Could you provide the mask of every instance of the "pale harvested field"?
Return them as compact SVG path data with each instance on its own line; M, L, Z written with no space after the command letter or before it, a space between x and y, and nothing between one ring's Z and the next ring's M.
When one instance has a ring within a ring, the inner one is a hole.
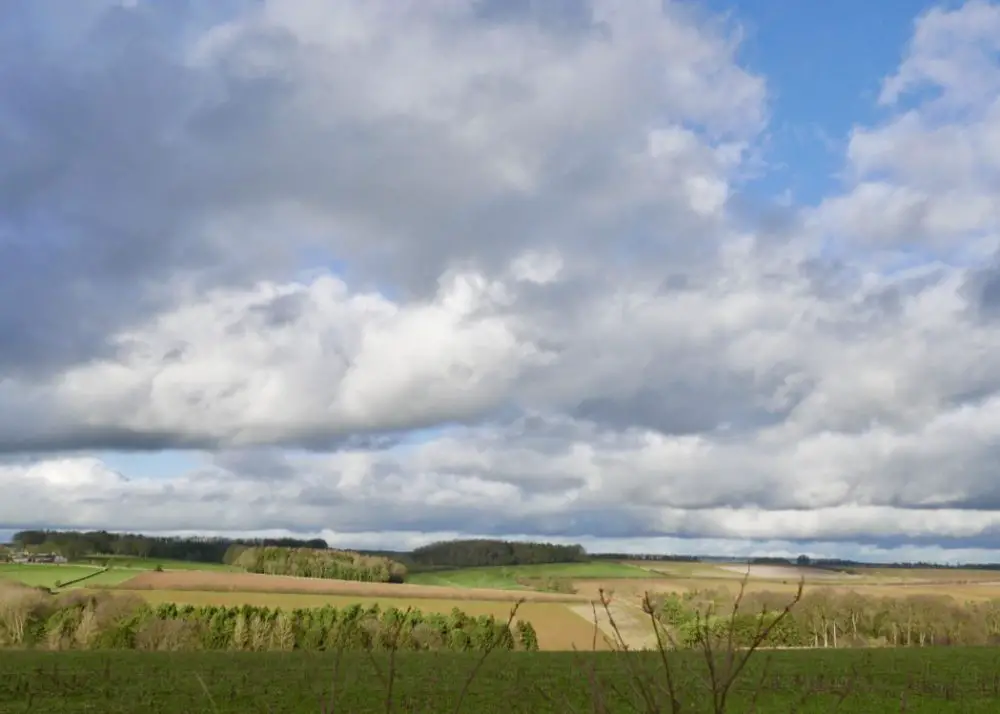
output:
M971 582L995 582L1000 583L1000 571L991 570L957 569L936 569L932 568L910 569L903 569L867 567L857 569L858 573L864 577L889 582L906 582L911 581L960 583Z
M135 595L154 605L165 603L200 605L237 606L244 604L288 609L321 607L325 605L341 608L356 604L367 606L377 603L381 608L418 609L427 613L448 613L456 607L469 615L492 615L500 620L507 620L514 602L505 601L471 600L467 599L405 598L296 593L292 592L259 592L140 589L118 591ZM524 602L518 609L516 618L531 622L537 632L540 648L547 651L584 650L592 649L593 627L589 622L576 615L565 604L553 602ZM598 647L608 648L602 640Z
M598 602L588 605L566 605L565 607L587 624L590 638L586 649L610 650L619 648L622 642L631 650L655 649L657 645L656 635L649 617L636 605L637 601L631 601L627 598L614 598L606 607ZM598 636L594 637L595 624Z
M118 589L131 590L186 590L236 592L325 594L375 598L442 599L463 601L480 600L511 602L521 599L531 602L579 602L586 599L580 596L522 590L517 591L385 583L372 583L247 573L235 573L204 571L155 572L143 573L121 584Z
M748 566L744 564L732 563L679 563L667 562L663 563L653 562L630 561L630 564L667 577L686 579L691 578L699 579L738 580L747 576ZM791 579L797 581L801 578L805 578L807 582L811 580L855 580L861 576L816 568L776 565L754 564L749 566L749 579L780 580Z
M871 597L903 597L921 595L948 596L960 601L981 601L1000 598L1000 582L975 581L959 583L936 581L884 582L861 581L857 582L838 582L806 581L804 588L805 593L815 590L843 592L852 592ZM612 593L617 598L624 598L631 602L639 602L645 592L656 594L711 590L727 590L736 595L740 586L740 578L735 578L727 581L716 578L679 578L639 582L619 580L589 581L576 581L574 585L580 595L596 599L600 588ZM794 580L779 581L751 579L746 582L746 592L769 592L794 594L799 584Z
M886 568L875 566L857 566L849 568L852 572L844 572L812 567L752 564L750 568L749 580L797 583L800 578L804 578L806 584L815 583L876 586L895 585L903 586L993 584L1000 585L1000 571L967 569L903 568ZM740 580L747 575L747 565L736 563L697 563L675 562L629 561L629 564L679 580L710 581L727 581Z

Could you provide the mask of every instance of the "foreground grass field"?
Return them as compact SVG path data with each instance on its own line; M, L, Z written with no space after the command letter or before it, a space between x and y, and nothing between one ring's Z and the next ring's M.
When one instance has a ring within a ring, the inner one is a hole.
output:
M375 664L364 654L345 654L335 680L335 655L297 653L77 653L0 652L0 713L32 711L71 714L87 712L185 714L203 712L321 713L321 701L336 687L334 711L355 714L386 711L384 688L376 664L384 676L388 665L386 654L375 655ZM957 648L861 651L770 652L753 659L735 689L728 712L774 714L796 711L815 714L832 711L847 687L850 692L838 710L847 714L886 714L903 711L913 714L994 714L1000 710L1000 654L996 650ZM635 693L629 682L633 677L622 654L496 653L488 657L469 688L460 711L478 714L592 711L588 671L593 669L608 695L608 712L634 711ZM473 656L440 653L397 653L393 711L452 712L477 658ZM680 692L686 713L708 712L703 684L704 664L690 652L670 659L680 673ZM660 666L657 656L638 655L631 665L641 678L655 678ZM753 690L761 689L752 711Z

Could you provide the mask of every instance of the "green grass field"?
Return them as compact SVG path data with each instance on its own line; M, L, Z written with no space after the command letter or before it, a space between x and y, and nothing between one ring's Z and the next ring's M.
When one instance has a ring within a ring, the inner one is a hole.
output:
M110 569L99 573L95 576L69 586L73 588L99 588L116 587L136 576L136 571L127 569Z
M34 587L56 588L58 583L68 583L79 580L68 585L69 588L86 587L114 587L134 577L142 570L151 570L155 565L143 569L119 566L106 570L96 565L78 564L50 564L46 563L30 564L0 563L0 579L9 579Z
M65 582L75 580L98 572L99 568L83 565L61 564L26 564L0 563L0 578L14 580L30 586L53 588L57 582Z
M241 568L220 563L205 563L167 559L145 558L130 556L90 556L80 561L103 566L106 562L113 568L125 568L144 571L154 570L158 565L165 570L194 570L232 572L242 572Z
M336 656L329 653L236 653L36 652L0 652L0 713L33 711L40 712L121 714L135 712L170 714L271 712L275 714L321 713L320 699L330 694ZM810 714L833 711L841 692L849 687L851 692L838 711L848 714L888 714L903 711L912 714L994 714L1000 710L1000 689L997 672L1000 650L981 648L918 648L903 650L838 650L765 653L751 662L734 691L728 712L774 714L795 711ZM607 687L609 712L636 711L626 697L636 696L628 681L627 665L620 654L498 653L491 654L469 688L461 711L472 714L592 711L588 673L593 667L599 683L613 685L621 694L617 696ZM478 657L452 653L398 653L392 711L451 712ZM360 714L386 711L382 681L366 653L343 654L333 711ZM675 656L684 711L696 714L709 711L700 678L706 667L689 653ZM636 655L633 664L643 676L656 676L658 656ZM389 664L383 652L374 657L383 674ZM761 688L755 709L750 709L753 689Z
M630 565L608 561L595 562L512 566L483 567L411 573L407 578L408 583L426 585L505 589L524 589L518 579L650 579L664 576Z

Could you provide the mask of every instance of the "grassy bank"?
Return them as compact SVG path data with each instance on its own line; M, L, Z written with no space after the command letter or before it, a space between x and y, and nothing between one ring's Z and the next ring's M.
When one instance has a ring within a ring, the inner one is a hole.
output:
M138 711L167 714L207 712L321 713L321 698L329 700L335 667L335 655L303 652L271 653L0 652L0 713L32 711L71 714L100 711L110 714ZM760 714L831 712L847 686L851 692L839 707L840 712L874 714L905 711L911 714L994 714L1000 710L1000 650L982 648L941 648L937 649L809 651L762 653L750 662L727 711L749 712L754 690L760 688L755 710ZM461 711L479 714L591 711L587 671L592 668L610 697L609 711L635 711L623 698L635 698L626 659L622 654L522 653L494 652L485 662L467 692ZM451 712L479 657L462 653L400 653L395 662L394 711ZM377 652L373 661L365 654L345 653L341 662L333 711L357 714L385 711L384 686L375 665L385 674L389 655ZM694 653L672 654L680 668L683 711L707 712L701 679L705 668ZM658 655L637 655L633 666L643 674L658 672ZM623 694L616 698L610 690L616 688Z

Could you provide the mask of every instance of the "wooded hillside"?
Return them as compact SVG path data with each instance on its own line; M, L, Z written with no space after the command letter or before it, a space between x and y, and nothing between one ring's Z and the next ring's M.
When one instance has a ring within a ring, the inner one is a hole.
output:
M438 542L414 550L409 557L413 564L422 568L455 568L579 562L587 561L588 557L582 546L531 542L514 542L499 540L473 539Z

